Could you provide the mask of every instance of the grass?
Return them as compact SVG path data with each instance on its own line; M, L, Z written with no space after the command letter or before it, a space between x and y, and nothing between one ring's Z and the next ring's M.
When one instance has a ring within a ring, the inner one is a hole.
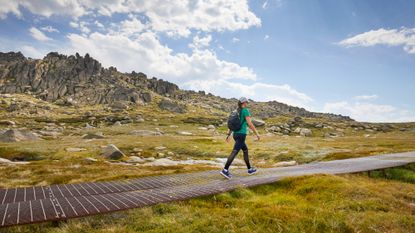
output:
M384 169L384 171L372 171L370 172L370 176L374 178L383 178L405 182L415 184L415 164L410 164L405 166L393 168Z

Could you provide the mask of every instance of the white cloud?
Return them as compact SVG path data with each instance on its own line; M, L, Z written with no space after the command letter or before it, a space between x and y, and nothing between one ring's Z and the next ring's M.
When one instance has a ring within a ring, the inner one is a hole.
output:
M34 27L31 27L29 30L30 33L33 38L39 41L43 41L42 42L53 40L52 39L46 36L43 32L38 29Z
M4 19L6 18L8 13L12 13L18 17L22 17L20 16L22 15L19 9L19 4L17 1L1 0L0 1L0 19Z
M305 94L298 91L294 89L288 85L278 85L270 84L259 82L253 82L249 84L244 84L232 81L230 80L213 79L209 80L192 80L188 82L184 83L184 87L195 90L204 90L221 96L230 98L235 97L245 96L258 101L272 101L274 100L285 103L295 106L303 107L307 107L308 105L313 99Z
M72 28L78 28L79 26L79 24L78 23L74 21L70 21L69 24Z
M269 8L268 7L268 1L264 1L263 5L262 3L262 8L265 9Z
M277 7L277 8L282 6L283 5L283 1L281 0L265 0L262 5L262 8L265 10L269 8L270 6Z
M27 0L21 0L16 3L7 3L0 11L0 17L5 18L8 12L18 15L22 14L17 6L20 6L35 14L47 17L54 15L68 15L74 18L87 15L92 17L95 15L102 15L109 16L115 13L136 13L145 15L148 20L152 30L158 32L163 32L170 36L177 37L186 37L191 34L191 30L195 30L208 32L215 31L232 31L239 30L261 25L261 21L254 13L250 11L247 0L216 0L204 1L200 0L196 1L187 0L179 1L164 1L158 0L151 1L139 0L123 1L125 0L103 1L88 1L68 0L64 1L54 0L43 1Z
M46 55L44 51L40 51L33 47L28 45L25 45L21 47L21 51L25 56L33 58L41 58Z
M240 41L240 39L239 38L233 37L232 40L233 43L236 43Z
M82 5L81 1L75 0L67 0L63 1L57 0L20 0L15 2L21 7L26 9L34 14L46 17L49 17L53 15L66 15L74 17L78 17L86 14L88 9L83 6ZM18 13L12 12L17 15L22 13L18 9Z
M145 3L137 1L132 4L137 6L135 9L144 9L140 11L146 15L151 23L152 29L156 31L165 32L169 35L174 36L186 36L190 35L190 30L193 29L207 32L214 31L233 31L242 29L246 29L253 26L260 26L261 21L254 13L249 10L248 2L240 0L219 0L217 1L176 1L172 2L160 1L144 1Z
M269 35L265 35L264 38L264 40L267 40L271 37Z
M104 28L104 25L97 20L95 20L94 24L99 28Z
M398 108L394 106L381 104L376 104L364 102L356 102L352 103L347 101L342 101L338 102L325 103L323 112L328 112L350 116L352 118L359 121L370 122L396 122L411 121L415 121L415 116L411 116L407 110Z
M212 39L211 35L209 35L205 37L200 37L197 35L193 38L193 42L189 45L190 48L195 49L200 49L204 48L209 47L209 45Z
M136 38L132 39L122 34L104 34L95 32L88 35L70 34L68 37L70 44L69 48L64 48L62 52L69 54L77 52L90 54L108 66L114 65L123 71L129 71L138 69L143 72L165 78L169 78L173 81L181 81L185 80L212 77L224 79L237 79L256 80L256 75L252 70L246 67L242 67L235 63L224 61L217 58L216 54L207 49L195 48L191 54L181 53L174 54L170 48L161 44L156 34L152 32L146 32L139 34ZM210 41L209 37L196 39L200 43L205 45Z
M125 20L120 23L120 29L121 33L126 34L124 35L130 36L141 32L147 28L148 26L149 25L144 24L136 17L132 17L132 18Z
M88 27L86 22L80 22L79 24L79 28L82 33L87 34L91 32L91 31Z
M363 95L352 97L356 100L361 100L365 101L374 100L379 98L379 96L374 94L375 95Z
M386 30L388 29L379 28L381 29L368 31L349 38L343 40L338 43L339 45L347 47L368 47L377 45L398 46L403 46L403 48L406 52L411 54L415 54L415 28L408 28L394 29Z
M85 35L90 33L91 31L87 25L88 25L88 23L84 21L77 22L73 21L72 21L68 23L70 24L69 25L74 28L78 29L80 31Z
M44 31L51 32L59 32L59 30L51 26L46 26L39 28Z

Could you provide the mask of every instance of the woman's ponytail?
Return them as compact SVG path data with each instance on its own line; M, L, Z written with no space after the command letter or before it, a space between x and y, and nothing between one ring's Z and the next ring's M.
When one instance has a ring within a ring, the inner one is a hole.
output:
M242 109L242 105L243 103L239 101L238 102L238 106L237 110L239 114L241 113Z

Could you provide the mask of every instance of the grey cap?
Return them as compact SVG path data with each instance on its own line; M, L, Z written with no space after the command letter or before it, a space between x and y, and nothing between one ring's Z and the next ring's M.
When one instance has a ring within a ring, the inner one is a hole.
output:
M239 97L239 102L244 103L245 102L249 102L247 98L245 97L241 97L240 99Z

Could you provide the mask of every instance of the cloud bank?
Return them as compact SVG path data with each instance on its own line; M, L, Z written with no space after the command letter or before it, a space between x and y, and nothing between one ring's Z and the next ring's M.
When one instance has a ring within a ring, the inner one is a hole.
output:
M411 54L415 54L415 28L410 28L392 29L388 30L383 28L376 30L371 30L340 41L338 44L345 47L369 47L377 45L398 46L402 46L405 52Z

